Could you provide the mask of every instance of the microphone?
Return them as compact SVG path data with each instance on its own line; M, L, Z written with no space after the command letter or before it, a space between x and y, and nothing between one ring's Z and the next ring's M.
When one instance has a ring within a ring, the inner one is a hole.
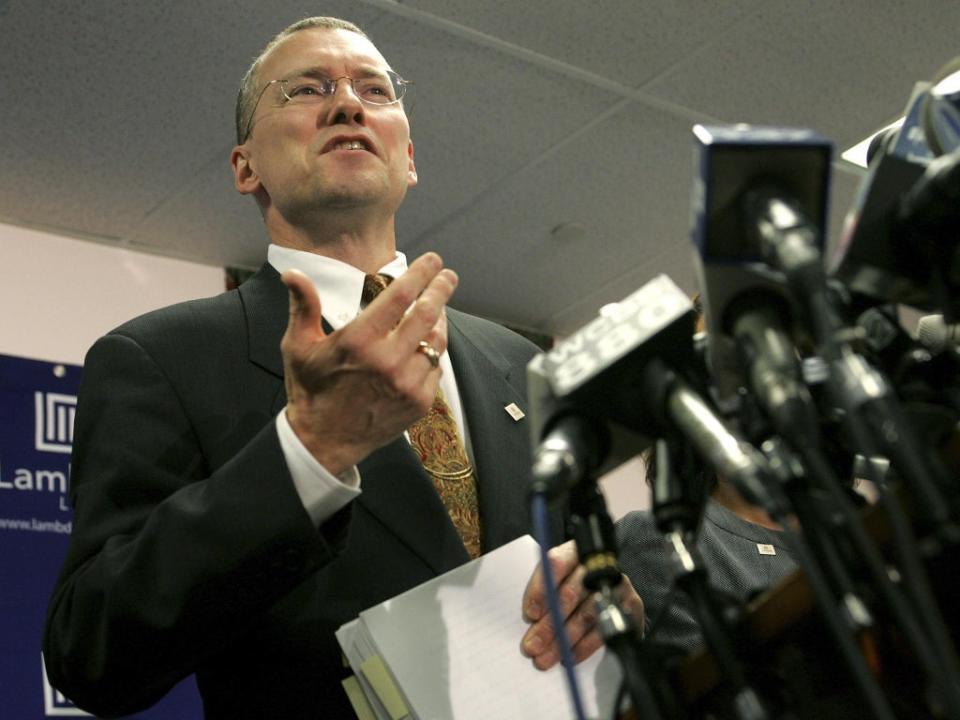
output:
M598 317L552 349L533 358L527 367L531 436L534 453L534 492L544 492L552 499L577 484L589 473L599 475L613 469L650 446L656 426L636 395L639 372L647 358L664 348L690 348L695 316L691 300L665 275L660 275L617 304L605 306Z
M904 240L908 238L916 253L930 269L930 278L934 284L930 289L930 294L935 301L946 302L945 309L952 322L960 319L956 314L958 302L955 296L960 284L952 264L957 260L957 238L960 233L960 149L948 155L938 157L929 162L921 176L901 199L897 209L897 225L902 229Z
M596 319L550 351L534 358L528 366L535 469L561 466L585 469L610 466L611 458L621 461L630 456L622 452L625 446L634 455L649 446L653 439L675 431L685 436L703 458L739 489L747 499L781 514L786 508L781 498L770 495L765 458L754 448L731 433L691 382L696 357L693 344L694 311L691 299L664 274L655 278L620 303L609 307ZM581 437L619 427L631 433L635 443L621 444L618 452L612 452L617 443L579 442ZM534 486L557 493L556 484L577 482L576 473L564 472L560 481L536 477ZM564 464L551 459L558 451L570 457Z
M772 135L779 144L760 153L739 128L722 133L698 126L694 133L702 144L701 167L709 169L717 166L716 158L744 157L746 147L753 151L746 169L701 173L723 190L714 193L704 192L694 236L704 260L700 275L708 281L720 247L731 248L742 236L740 261L759 255L781 273L781 286L787 283L793 302L800 303L820 351L830 368L830 398L844 411L855 449L868 456L881 446L895 465L915 487L922 517L935 528L944 528L951 516L936 485L943 473L929 458L907 424L901 407L885 379L843 340L820 261L818 242L823 236L825 201L817 202L825 194L825 175L803 174L803 168L815 167L814 159L828 165L829 143L810 144L802 135L789 139L792 155L784 155L783 141L768 129L759 139L769 142ZM810 451L819 448L819 427L816 408L803 381L799 364L791 357L788 336L775 307L786 307L764 283L749 287L750 274L743 273L738 295L721 294L719 332L736 337L750 375L750 385L775 429L809 461L824 466ZM724 226L720 209L741 207L741 229L730 223ZM708 294L704 307L716 306ZM793 188L786 183L793 176ZM808 181L798 185L798 177Z
M960 147L960 57L955 57L939 70L929 91L926 95L923 107L923 114L924 135L934 154L938 156L948 154Z
M864 330L864 347L893 383L910 426L914 428L916 435L925 439L928 448L944 450L956 435L957 423L960 418L960 355L957 351L957 325L946 326L941 315L921 317L919 339L915 340L900 324L894 309L886 305L867 309L857 320L857 326Z
M942 313L920 317L918 322L917 333L919 342L932 352L938 353L948 348L960 349L960 324L947 324Z
M844 231L827 265L829 274L844 282L852 291L886 302L903 303L930 310L946 309L951 318L960 308L952 298L956 286L947 275L956 247L942 248L943 243L929 243L927 248L919 247L912 236L923 231L924 215L930 206L924 202L929 198L937 199L952 181L942 173L924 183L926 191L904 205L905 197L918 183L936 157L954 152L960 147L955 122L960 109L960 94L955 90L960 78L952 64L940 73L946 76L935 84L917 82L907 105L903 124L880 143L845 221Z
M695 177L692 234L695 272L703 298L711 367L723 407L736 400L739 388L750 385L769 414L789 413L798 395L806 394L791 338L805 336L805 329L798 320L805 314L788 288L788 278L768 259L778 253L794 264L817 263L825 234L832 143L811 130L773 127L696 125L693 130L699 157L699 170ZM789 232L770 238L771 230L779 230L786 220ZM773 242L786 236L787 242Z

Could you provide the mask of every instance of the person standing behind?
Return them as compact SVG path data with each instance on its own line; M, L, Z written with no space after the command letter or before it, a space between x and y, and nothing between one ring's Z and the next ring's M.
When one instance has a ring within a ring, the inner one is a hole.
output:
M699 484L705 494L705 504L696 542L709 582L714 589L734 603L743 603L780 581L798 567L780 528L765 510L745 500L732 485L701 464L695 484ZM635 587L642 587L649 625L647 637L662 643L673 645L688 653L703 643L703 636L692 603L682 592L674 589L673 563L664 534L658 529L656 519L650 510L630 511L616 522L620 565ZM655 472L654 463L648 458L647 467L648 477Z

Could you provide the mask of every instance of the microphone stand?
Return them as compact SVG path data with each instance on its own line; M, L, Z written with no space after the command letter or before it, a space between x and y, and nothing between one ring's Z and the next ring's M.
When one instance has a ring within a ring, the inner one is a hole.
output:
M848 515L837 505L838 501L849 503L837 486L837 493L822 495L823 489L806 474L806 465L796 468L797 459L780 438L771 438L764 442L761 449L770 461L770 465L789 499L812 555L823 569L827 581L851 631L858 636L874 627L874 618L863 599L849 570L857 567L850 559L856 555L847 548L845 554L837 541L846 538L846 523L851 521L852 509Z
M653 511L658 527L665 534L675 569L674 582L690 599L705 640L723 676L733 689L732 709L735 717L741 720L766 720L769 716L757 692L747 682L744 666L737 656L730 625L708 582L708 574L695 544L705 497L694 497L688 484L673 470L672 451L678 447L678 441L674 435L671 440L657 440L657 476L653 485Z
M912 486L924 522L936 532L956 535L950 509L936 479L942 470L927 458L904 420L901 408L884 378L840 336L840 325L831 303L821 255L815 240L817 231L798 204L783 200L772 188L761 188L748 194L746 202L746 214L756 222L746 229L758 237L764 260L784 274L797 304L804 308L819 350L830 368L829 390L837 405L845 411L850 429L858 451L865 457L876 455L877 445Z
M620 606L615 590L624 579L617 561L617 547L613 523L607 511L604 498L595 482L588 481L577 484L570 490L569 503L571 533L576 542L580 562L587 571L582 582L585 588L595 593L598 613L598 627L605 644L618 658L628 692L638 717L651 720L661 720L662 714L645 673L640 651L640 636L633 617ZM677 705L675 699L670 706Z
M951 549L957 546L960 533L954 512L939 488L947 482L937 482L943 470L921 450L903 416L902 409L884 377L841 337L840 326L831 303L820 253L815 241L816 231L798 204L785 201L767 187L748 194L746 208L755 225L747 229L758 235L764 259L785 275L795 300L805 308L817 346L831 369L828 387L836 404L844 410L854 448L868 459L883 452L905 480L910 481L923 529L933 535L941 553L944 545ZM939 691L950 718L960 718L960 664L924 570L920 554L904 514L888 492L884 482L867 464L880 496L880 503L887 512L905 579L905 591L909 593L923 628L925 647L918 648L921 659L930 656L930 662L924 662Z
M620 606L615 593L616 588L624 579L617 561L617 547L613 523L607 511L605 501L593 477L598 458L604 454L609 440L589 419L571 412L555 420L551 431L534 454L532 498L542 516L548 499L555 499L566 494L569 530L576 543L579 561L586 571L582 586L594 593L598 614L598 627L605 644L618 658L632 703L640 717L651 720L661 720L662 716L646 676L640 650L640 634L631 615ZM566 657L564 664L567 668L573 701L579 712L581 703L572 667L572 657ZM551 605L551 614L560 640L564 635L559 608ZM674 708L679 704L661 690L660 696ZM543 563L545 576L549 577L549 563L544 555ZM563 655L570 656L566 643L560 642Z
M698 453L731 482L747 500L764 508L783 529L783 535L798 563L804 570L812 592L826 622L867 705L878 720L894 720L894 713L851 636L846 622L834 604L835 598L821 568L800 536L790 530L788 515L790 507L780 487L771 476L766 458L755 449L729 432L716 417L700 395L686 385L682 378L654 359L644 370L644 388L646 397L656 398L655 404L670 421L665 426L675 426L691 441Z
M808 471L810 454L820 446L820 433L816 407L805 384L793 344L787 330L787 311L779 298L760 295L744 301L733 323L733 333L751 393L741 405L742 426L752 426L752 435L768 436L772 430L800 453L799 459L777 438L768 439L761 448L770 462L770 467L790 501L812 552L821 565L845 611L852 630L858 633L874 625L871 614L860 597L848 568L851 552L844 554L837 545L846 517L838 511L836 493L830 494L839 484L832 475L824 487L824 477Z

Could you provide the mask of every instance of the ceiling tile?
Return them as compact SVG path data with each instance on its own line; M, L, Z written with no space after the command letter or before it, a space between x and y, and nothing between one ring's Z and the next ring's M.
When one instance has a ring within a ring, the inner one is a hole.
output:
M233 109L240 78L259 49L288 22L299 18L310 4L290 2L240 5L233 3L119 3L103 0L75 3L59 0L39 3L19 0L2 7L0 42L9 61L0 64L0 104L4 109L4 130L0 143L4 161L0 177L0 213L9 220L51 227L66 227L77 233L120 238L198 172L210 149L233 139ZM344 1L327 5L375 21L379 12Z
M669 117L636 105L629 105L571 141L547 159L514 176L458 216L414 241L412 250L438 249L461 264L455 267L463 276L456 300L466 308L483 307L489 314L522 326L557 331L570 330L554 326L554 315L638 266L649 267L664 250L687 241L692 135ZM576 222L587 228L584 239L574 242L557 241L549 231L559 224ZM654 178L645 168L660 167L661 173Z
M620 0L597 0L585 2L545 0L526 2L503 0L480 2L473 0L405 0L403 4L440 18L616 81L628 87L637 87L670 67L716 35L724 33L743 19L760 0L712 0L706 13L703 3L672 0L646 0L642 2L624 2Z
M844 3L816 1L762 4L744 22L715 37L708 52L693 56L643 89L650 94L690 108L702 109L725 121L788 125L814 128L834 140L841 147L848 147L903 111L915 82L927 79L957 53L956 30L960 25L960 4L954 0L925 0L908 4L893 0L850 0Z
M405 236L418 236L475 201L477 196L489 190L607 110L618 99L616 95L543 68L529 66L496 50L463 42L431 28L399 18L384 18L373 38L393 66L415 82L410 108L412 133L420 185L409 194L398 221Z

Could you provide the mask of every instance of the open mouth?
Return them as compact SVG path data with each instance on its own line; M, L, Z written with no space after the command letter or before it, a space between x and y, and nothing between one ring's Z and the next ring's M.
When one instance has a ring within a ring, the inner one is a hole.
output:
M354 138L352 139L336 139L324 148L323 153L335 151L365 151L370 152L371 150L367 143L363 139Z

